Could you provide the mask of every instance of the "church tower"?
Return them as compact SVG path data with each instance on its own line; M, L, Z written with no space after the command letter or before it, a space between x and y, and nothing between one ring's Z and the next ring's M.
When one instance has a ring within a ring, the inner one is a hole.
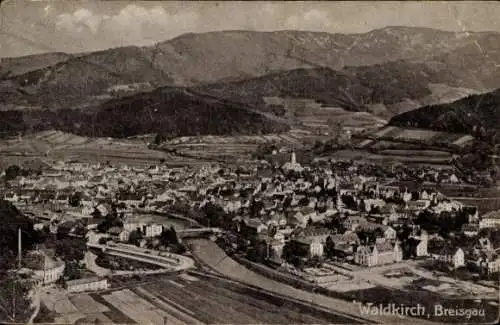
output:
M294 151L293 150L291 157L291 164L295 165L296 163L296 155Z

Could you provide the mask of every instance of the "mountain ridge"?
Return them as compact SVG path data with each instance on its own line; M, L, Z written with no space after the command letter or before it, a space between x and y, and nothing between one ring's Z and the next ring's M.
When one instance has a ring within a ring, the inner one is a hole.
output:
M30 63L30 57L2 61L2 71L14 66L22 74L6 73L0 83L0 109L4 111L21 110L42 110L50 124L57 125L57 114L48 112L63 110L68 118L96 114L112 107L127 107L124 116L114 115L118 121L123 121L131 108L123 103L137 95L137 106L156 99L169 109L163 112L170 117L180 114L174 99L179 98L195 107L205 107L205 113L211 110L206 108L210 101L207 96L215 97L227 102L218 106L223 112L230 108L261 116L251 121L268 123L273 118L262 106L262 98L268 96L300 97L315 99L327 104L351 110L370 111L377 105L377 113L384 117L389 117L423 104L433 103L440 100L430 85L438 84L452 97L471 92L486 91L500 84L500 73L494 62L500 62L500 32L454 32L412 27L388 27L364 33L352 34L333 34L322 32L292 31L228 31L184 34L170 40L150 46L128 46L72 55L60 54L42 56ZM162 87L183 87L170 103L168 95L161 97ZM102 120L111 123L100 125L106 129L115 122L103 116ZM151 126L141 122L136 129L146 131ZM198 102L186 100L185 92L193 94ZM204 126L197 124L200 130L211 130L208 121ZM20 114L30 119L37 114L32 112ZM188 106L186 116L195 113ZM63 130L68 131L69 122L64 123ZM247 125L243 118L238 125ZM230 128L222 128L229 133L234 131ZM257 132L259 128L249 127ZM227 118L229 113L221 113Z

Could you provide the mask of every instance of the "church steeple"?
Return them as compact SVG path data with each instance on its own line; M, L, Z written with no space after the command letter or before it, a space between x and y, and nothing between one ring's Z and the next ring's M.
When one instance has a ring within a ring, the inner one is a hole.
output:
M291 164L295 165L296 163L296 155L294 151L293 150L291 157Z

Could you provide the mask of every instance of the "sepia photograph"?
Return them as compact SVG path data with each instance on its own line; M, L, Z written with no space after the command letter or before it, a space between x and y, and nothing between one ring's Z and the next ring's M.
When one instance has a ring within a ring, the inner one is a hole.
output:
M500 1L240 1L4 0L0 2L0 324L139 325L426 324L499 324L500 310Z

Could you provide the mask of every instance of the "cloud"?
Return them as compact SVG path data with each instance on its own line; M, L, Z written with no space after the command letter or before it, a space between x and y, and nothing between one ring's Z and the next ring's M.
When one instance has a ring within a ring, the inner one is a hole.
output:
M159 37L171 37L181 33L190 31L198 23L199 15L198 13L186 11L174 14L168 12L165 8L158 6L147 8L133 4L129 4L114 14L109 15L95 13L88 9L81 8L71 13L64 13L57 16L56 21L56 27L61 30L71 33L86 33L90 32L100 38L105 38L115 43L122 43L137 44L154 40L157 41Z
M286 28L293 29L315 30L319 30L323 31L326 29L330 28L333 24L332 20L326 12L316 9L312 9L303 13L291 15L285 22Z
M56 22L56 28L69 32L76 32L89 31L95 34L97 33L99 26L104 16L96 15L91 11L87 9L81 8L70 14L66 13L58 15Z

